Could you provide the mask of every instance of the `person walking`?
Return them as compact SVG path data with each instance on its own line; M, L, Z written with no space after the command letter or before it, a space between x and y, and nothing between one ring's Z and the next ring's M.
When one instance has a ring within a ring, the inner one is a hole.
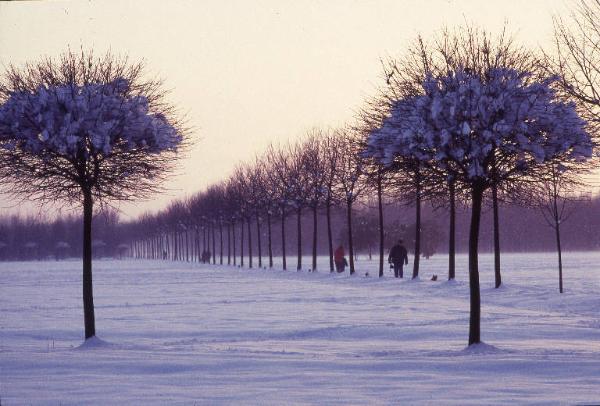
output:
M403 266L408 264L408 257L406 248L403 245L403 241L399 240L396 245L391 248L388 259L388 262L393 265L394 273L395 277L403 278Z
M336 269L337 272L340 273L344 272L347 262L345 258L345 252L343 246L340 245L335 251L334 254L334 261Z

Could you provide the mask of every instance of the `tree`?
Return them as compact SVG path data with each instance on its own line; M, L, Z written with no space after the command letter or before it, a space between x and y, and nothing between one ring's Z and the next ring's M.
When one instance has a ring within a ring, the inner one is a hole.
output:
M339 154L337 147L337 138L335 134L328 132L321 141L322 155L325 162L325 170L323 178L323 185L325 189L324 203L326 211L327 233L329 260L330 272L334 273L334 262L333 239L332 231L331 210L334 205L338 203L339 197L335 185Z
M256 159L253 165L248 167L248 175L249 201L252 206L252 210L255 216L256 222L257 245L258 251L258 267L262 269L262 243L261 222L263 213L267 212L269 236L270 236L270 226L269 203L266 178L264 174L264 168L260 160ZM269 253L271 249L269 239ZM271 260L271 267L272 265L272 258Z
M365 164L365 181L369 188L375 192L377 196L378 218L379 254L379 264L378 277L384 277L384 252L385 236L383 210L384 190L390 189L390 182L392 178L392 172L382 164L378 158L378 151L371 150L371 154L364 154L366 159ZM385 116L380 110L378 100L375 100L369 103L369 108L362 110L359 116L361 124L357 130L365 136L362 147L363 150L368 148L368 137L372 131L378 128ZM369 256L371 260L371 247L369 243Z
M465 70L486 82L488 73L495 69L511 68L523 72L530 72L533 76L541 76L539 59L529 50L516 44L504 29L501 34L495 38L485 31L469 25L453 31L445 29L429 43L420 37L411 45L401 61L389 60L384 65L387 88L383 98L387 100L388 106L403 98L423 94L422 80L429 76L440 76L459 70ZM438 165L438 161L434 161L434 165L426 165L417 172L413 170L414 174L422 176L425 169L428 179L422 186L428 190L416 190L428 197L434 197L441 192L449 194L450 218L450 229L454 231L455 199L471 192L456 187L461 186L452 175L453 170L445 169L453 165L451 160ZM493 212L495 271L495 287L501 286L498 193L504 185L493 175L496 180L492 183L491 190ZM449 233L449 278L454 274L454 232ZM492 161L492 168L502 165L501 161ZM497 173L501 176L501 169L492 170L492 175ZM404 156L399 162L411 164Z
M366 188L366 184L362 182L366 163L362 150L362 145L357 134L347 128L337 129L336 148L339 152L335 174L336 186L346 206L346 210L348 237L350 274L353 275L355 271L354 262L353 230L352 229L352 205Z
M524 201L539 209L545 221L554 231L558 259L559 283L559 292L563 294L563 272L562 255L561 226L570 218L574 211L573 203L582 199L577 196L577 191L585 185L581 179L581 175L588 173L591 168L587 165L561 157L552 161L536 173L536 178L542 180L535 183L524 191Z
M307 185L306 174L303 169L305 165L300 144L288 145L285 149L270 147L267 155L269 163L270 170L270 184L275 185L277 198L281 217L281 229L283 264L283 269L286 270L286 261L285 220L287 212L291 208L296 211L297 221L297 270L301 270L302 266L302 229L301 225L302 209L306 206L307 198Z
M591 156L593 146L584 122L577 113L574 104L560 101L551 86L553 80L531 81L532 73L506 68L494 68L482 75L460 68L442 75L423 78L423 95L404 98L399 101L381 130L373 136L372 143L381 143L388 151L388 161L399 153L409 154L425 162L434 161L441 165L453 164L447 168L457 181L467 186L471 193L471 221L469 239L469 275L471 307L470 318L469 345L480 342L480 301L478 259L478 238L483 194L495 182L512 183L523 179L537 167L558 157L567 155L579 159L585 159Z
M95 203L111 200L129 200L146 197L160 189L160 183L173 168L185 141L186 131L175 117L173 108L166 102L160 81L144 79L142 63L131 64L126 58L118 58L110 54L97 58L92 52L77 54L69 51L57 59L48 58L19 68L11 65L1 79L0 92L0 160L4 163L0 169L0 180L11 183L11 192L42 201L62 199L69 203L80 202L83 208L83 296L85 331L85 339L96 336L92 279L92 217Z
M307 206L312 209L313 219L312 258L312 270L316 272L317 268L318 219L318 210L327 195L327 188L325 187L327 168L327 164L321 144L324 137L321 130L315 129L309 133L307 138L302 142L301 147L304 165L303 164L304 179L306 179L307 199Z
M308 164L306 155L301 143L299 142L288 146L289 159L287 160L288 166L286 167L287 177L287 186L291 194L291 205L296 210L297 230L297 271L302 270L302 258L303 254L302 233L302 213L304 208L307 207L309 200L309 189L311 182L309 175L310 171L306 168Z
M267 175L270 189L280 215L281 221L281 239L282 261L282 269L287 271L286 240L286 218L289 208L289 202L291 191L288 187L287 156L280 148L270 145L266 153L267 171Z
M248 172L246 166L237 166L229 182L228 198L239 203L236 205L240 226L240 266L244 267L244 223L247 222L248 226L248 231L250 231L251 211L251 205L248 199L249 190L248 185L249 181L247 176ZM248 239L248 262L249 268L252 268L251 234L249 232ZM234 228L234 235L235 233L235 226Z
M557 75L562 89L570 96L581 102L580 106L583 108L583 115L591 122L600 123L600 46L600 0L581 0L578 6L566 21L559 16L554 19L555 34L554 39L554 52L546 55L545 65L549 73Z
M267 236L269 263L269 268L273 268L272 230L272 219L273 211L277 209L277 195L278 189L271 183L271 179L268 174L269 166L268 157L264 157L261 159L257 159L256 166L256 172L258 184L261 195L261 206L260 210L266 214L267 220Z
M235 192L236 186L234 181L230 178L224 182L224 202L225 206L224 210L226 214L226 221L228 232L228 259L227 264L231 266L232 262L234 266L237 265L236 248L236 223L238 219L240 202L235 199L236 194Z

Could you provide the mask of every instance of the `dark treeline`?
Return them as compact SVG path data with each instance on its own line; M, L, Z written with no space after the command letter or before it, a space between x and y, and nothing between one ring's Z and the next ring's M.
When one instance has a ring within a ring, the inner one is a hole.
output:
M506 252L524 252L555 251L554 233L545 221L540 211L529 207L500 203L499 212L503 227L500 237L501 245ZM176 230L171 232L164 232L162 245L157 237L140 239L144 235L149 236L153 234L153 225L141 222L120 224L120 235L134 238L133 250L128 250L127 255L140 257L161 258L164 250L168 259L178 258L186 261L185 228L165 225L164 230ZM565 250L580 251L600 249L600 197L570 203L572 214L562 229ZM385 231L385 247L386 251L399 238L403 239L413 255L412 234L414 230L414 207L389 202L384 205ZM448 233L447 227L448 211L425 205L422 209L424 235L422 257L447 253L446 241ZM377 208L363 203L356 211L354 238L358 255L377 257L378 231ZM188 261L198 261L197 246L212 252L212 233L209 229L200 227L197 235L195 230L188 230ZM456 252L468 252L469 208L458 206L456 217ZM347 229L342 208L334 208L332 212L333 243L347 246ZM492 252L494 247L491 206L484 209L481 233L481 248L483 252ZM303 251L309 255L312 242L312 216L306 213L302 218L302 227L305 231L302 240ZM291 247L297 247L297 236L294 230L296 219L286 219L288 255ZM325 228L318 239L317 255L328 255L328 247ZM279 236L271 238L273 255L280 257L282 253L281 240ZM217 229L215 235L216 261L220 263L220 236ZM236 256L240 255L240 228L236 228ZM268 240L267 230L261 230L261 246L266 247ZM226 262L227 257L227 234L226 229L223 234L224 240L223 251ZM326 224L326 218L324 213L318 212L318 224ZM252 251L257 253L259 242L256 237L252 242ZM280 222L273 221L273 228L280 228ZM252 225L251 232L256 235L256 226ZM247 257L247 240L244 247ZM172 242L179 239L179 244Z
M0 260L15 260L64 259L82 256L81 240L83 233L80 216L67 215L51 219L35 216L20 216L15 215L0 217ZM106 210L93 217L94 235L93 244L95 257L120 257L128 252L128 246L124 245L119 237L119 221L117 212Z
M81 255L81 220L78 216L67 215L51 220L33 216L25 217L16 215L0 217L0 260L18 260L52 258L62 259ZM500 214L503 225L500 242L506 252L555 251L554 232L545 222L539 210L512 204L500 204ZM97 257L151 256L152 247L143 248L129 241L138 241L145 232L153 233L151 227L142 223L119 221L117 213L110 211L100 213L94 217L94 245ZM575 251L600 250L600 196L592 199L571 203L572 216L564 224L563 232L565 249ZM385 231L385 246L386 250L399 238L404 239L409 250L413 253L412 234L414 230L414 208L396 204L390 201L384 205ZM446 239L448 232L446 225L448 214L446 210L424 205L423 212L424 245L423 256L447 253ZM364 203L357 209L355 233L354 237L357 254L377 257L378 228L376 207ZM457 252L467 252L469 216L467 207L457 209ZM332 211L332 224L334 244L347 245L347 232L343 210L335 207ZM493 252L492 214L491 209L484 212L482 222L481 245L483 252ZM303 235L302 244L305 253L309 253L312 241L312 217L306 213L302 218L302 227L308 232ZM164 234L162 248L156 242L154 258L161 258L164 250L169 260L174 258L173 235L168 245ZM188 231L188 260L198 261L196 248L198 244L195 232ZM328 255L328 246L324 229L317 245L317 255ZM273 255L282 256L281 238L272 238ZM289 231L285 241L292 247L297 246L297 234ZM185 230L181 229L178 237L184 241L179 248L184 252L177 255L185 260ZM261 246L267 246L267 230L262 230ZM217 230L215 245L220 259L220 237ZM318 212L318 222L325 225L326 217L324 213ZM206 231L201 228L197 237L202 248L202 233L206 239ZM292 230L296 220L288 219L285 229ZM225 231L223 251L227 255L227 236ZM252 242L254 252L258 252L258 238ZM236 255L240 252L240 241L236 241ZM252 233L256 233L256 226L251 226ZM212 253L212 238L209 249ZM148 238L145 244L152 244ZM280 228L280 223L272 222Z

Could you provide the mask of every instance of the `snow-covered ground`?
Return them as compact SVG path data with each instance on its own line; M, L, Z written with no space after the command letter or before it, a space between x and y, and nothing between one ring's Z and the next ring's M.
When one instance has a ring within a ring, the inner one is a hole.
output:
M99 340L83 343L80 261L0 263L0 397L2 405L136 404L345 404L600 404L600 254L568 252L565 256L565 294L558 294L556 260L553 254L512 254L503 256L504 287L493 289L492 255L481 257L482 301L482 339L488 344L465 351L468 331L468 290L465 256L460 256L456 283L445 282L446 256L436 256L422 262L421 280L395 280L387 269L385 279L375 278L377 261L358 260L358 276L289 271L248 269L157 261L96 261L94 267L96 317ZM437 283L429 280L434 272L441 278Z

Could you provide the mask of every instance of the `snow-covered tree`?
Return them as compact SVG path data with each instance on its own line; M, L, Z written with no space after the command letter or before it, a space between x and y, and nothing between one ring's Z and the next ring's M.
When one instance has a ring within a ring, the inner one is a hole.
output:
M566 155L583 160L591 156L593 146L584 121L577 113L574 104L560 101L551 86L553 78L542 81L532 81L530 73L509 69L492 69L483 76L460 68L446 74L424 78L422 94L399 99L380 129L372 134L369 141L373 149L384 151L383 162L389 165L398 154L407 155L426 163L433 162L447 170L454 179L470 189L472 212L469 239L469 271L471 306L469 345L480 342L480 301L478 259L478 243L481 209L484 192L495 183L508 183L519 180L534 168L558 157Z
M426 40L420 37L409 46L401 59L391 58L383 63L386 85L378 103L372 104L370 109L381 114L380 110L389 111L391 105L405 97L423 94L422 80L429 75L444 75L448 72L464 69L485 81L489 71L500 68L511 68L520 71L534 72L539 70L540 65L539 58L528 49L516 43L505 28L499 35L493 35L486 31L470 24L453 29L444 29L430 40ZM452 175L438 165L419 168L418 176L426 178L419 189L424 198L433 201L436 205L441 203L449 205L449 278L453 279L455 264L454 256L455 246L455 201L468 199L468 191L462 189ZM499 287L502 283L500 264L499 215L498 196L509 197L500 183L493 182L491 188L494 241L494 262L495 286ZM401 182L411 181L418 173L413 171L415 175L400 177ZM411 163L406 158L398 157L398 163ZM447 161L447 166L453 165ZM408 196L402 196L406 201Z
M92 217L95 203L105 200L127 200L148 196L159 189L161 180L172 169L185 138L185 132L173 116L173 110L166 102L159 82L144 80L141 64L129 64L126 59L118 59L109 54L100 58L85 53L77 54L68 51L57 60L48 59L19 68L10 66L1 80L0 93L0 158L3 163L0 169L0 180L11 185L10 192L43 201L63 199L70 203L79 202L83 205L84 236L83 241L83 295L85 330L85 339L95 336L95 324L92 283Z

